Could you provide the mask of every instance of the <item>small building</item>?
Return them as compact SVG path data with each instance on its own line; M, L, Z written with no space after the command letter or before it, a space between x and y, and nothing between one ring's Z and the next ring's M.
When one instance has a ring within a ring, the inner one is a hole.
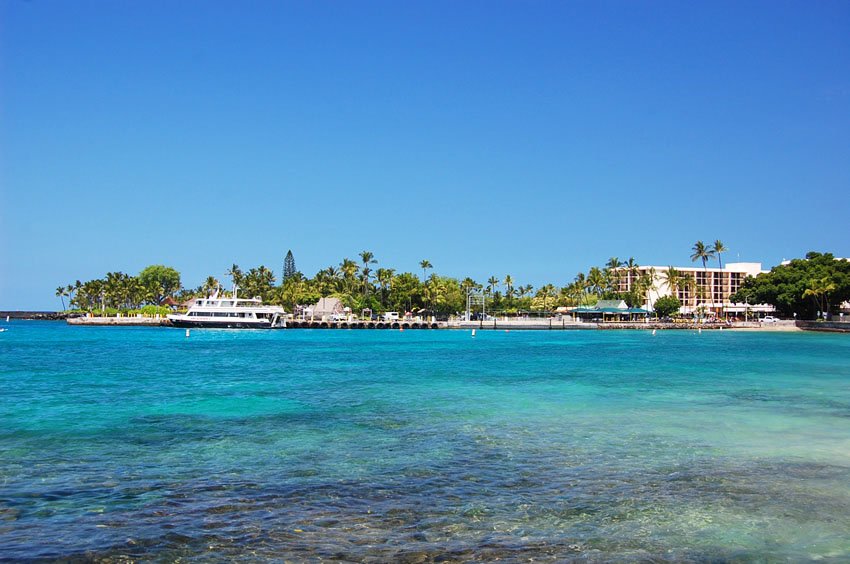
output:
M638 318L644 318L651 312L642 308L629 308L624 300L599 300L593 307L581 307L573 308L572 312L575 317L586 321L624 321L622 320L632 321Z
M308 311L312 310L310 314L311 319L329 320L335 315L341 315L345 313L345 309L342 303L338 298L332 297L323 297L314 305L304 311L306 316Z

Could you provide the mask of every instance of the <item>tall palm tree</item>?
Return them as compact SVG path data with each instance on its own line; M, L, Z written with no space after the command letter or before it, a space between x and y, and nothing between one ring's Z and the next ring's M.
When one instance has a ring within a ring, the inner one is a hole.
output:
M655 288L655 284L656 272L654 268L649 269L640 273L634 284L634 290L639 299L641 306L649 303L649 295Z
M587 284L592 293L596 294L597 296L601 296L606 283L604 273L597 267L592 267L589 272L587 278Z
M368 266L370 264L377 264L377 260L374 259L374 255L372 252L363 250L359 255L363 263L362 274L363 281L364 297L368 297L369 289L369 274L371 271Z
M554 285L550 284L546 284L538 290L537 294L543 301L543 311L546 312L547 310L547 302L549 298L554 298L557 294Z
M718 261L719 267L722 271L722 263L721 254L728 251L728 248L719 240L715 240L713 248L712 246L711 252L716 256Z
M419 264L420 268L422 268L423 272L423 279L422 277L423 282L423 284L426 278L426 270L428 269L432 269L433 267L429 260L425 259L423 259Z
M639 270L639 265L632 256L624 263L621 265L626 268L627 278L627 287L630 291L632 288L632 284L637 278Z
M213 276L208 276L204 282L202 286L202 290L207 296L211 295L214 291L218 289L221 283Z
M506 290L505 295L509 305L512 300L515 293L514 290L514 282L511 275L506 275L503 282Z
M581 294L579 297L579 304L580 306L584 304L584 297L588 289L588 285L586 277L583 272L579 272L574 279L574 285L581 290Z
M393 277L395 273L395 269L379 268L376 272L376 278L381 291L381 302L382 306L385 306L386 297L386 293L391 286Z
M690 306L694 306L696 301L696 282L695 277L685 273L678 281L678 287L684 292L684 296L689 304L692 300L694 303Z
M238 265L234 263L226 272L226 275L230 276L232 281L233 286L238 286L242 283L244 275L243 275L242 271Z
M609 287L619 293L620 273L619 269L625 264L616 257L611 257L606 264L605 267L608 271L609 283L610 281ZM615 282L616 288L612 287Z
M674 297L678 297L678 292L682 278L681 273L672 266L668 266L667 270L662 273L662 277L664 277L665 281Z
M62 311L66 310L64 301L64 297L69 294L67 294L67 288L64 286L60 286L56 288L56 292L55 295L61 299L62 307Z
M488 290L491 294L495 288L499 283L500 282L498 278L494 276L491 276L487 281L488 286L487 287Z
M340 272L342 276L344 289L345 293L351 294L355 283L355 278L359 268L358 264L354 261L345 257L340 265Z
M701 260L704 268L704 282L703 287L707 290L706 294L710 297L712 292L710 291L711 285L708 277L707 266L707 261L714 256L714 250L709 248L701 241L697 241L692 248L691 260L694 262Z
M722 263L721 254L728 251L727 247L719 240L715 240L714 245L711 250L717 258L720 271L721 283L720 289L721 307L721 311L723 309L726 298L725 278L724 278L722 270Z

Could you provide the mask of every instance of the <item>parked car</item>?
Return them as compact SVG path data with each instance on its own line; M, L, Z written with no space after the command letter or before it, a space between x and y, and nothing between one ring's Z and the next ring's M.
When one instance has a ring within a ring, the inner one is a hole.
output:
M761 317L760 322L767 323L774 323L779 321L779 319L773 316L766 316L762 318Z

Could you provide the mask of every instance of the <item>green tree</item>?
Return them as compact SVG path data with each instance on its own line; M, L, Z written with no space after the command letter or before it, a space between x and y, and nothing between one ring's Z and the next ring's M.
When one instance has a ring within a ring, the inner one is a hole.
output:
M762 304L771 304L784 316L791 316L795 314L802 319L814 319L818 311L832 311L845 301L850 300L850 262L842 259L837 259L831 254L827 253L809 252L804 259L794 259L787 264L774 267L770 272L745 279L739 291L730 296L730 300L737 303ZM825 289L834 284L834 289Z
M395 274L395 269L379 268L376 272L376 278L381 294L381 299L380 301L383 309L386 305L386 301L387 293L392 284L393 278Z
M500 282L498 278L494 276L491 276L487 281L487 289L488 293L492 294L499 283Z
M707 270L707 261L714 256L714 250L709 248L701 241L697 241L692 248L691 260L694 262L701 260L704 268L704 280L702 297L711 299L710 292L710 282Z
M155 264L146 268L139 273L139 280L147 291L151 301L156 305L161 305L165 298L172 296L180 289L180 273L169 266L165 266L160 264Z
M718 266L722 273L722 261L721 254L728 251L727 247L719 240L715 240L714 244L711 250L717 258L718 262ZM725 281L721 273L720 300L722 304L726 302L727 292ZM724 307L721 304L721 309Z
M56 294L55 292L56 297L60 297L62 305L62 311L66 310L64 299L68 294L67 293L67 288L64 286L59 286L56 290Z
M423 275L422 280L424 282L426 278L426 270L428 269L432 269L433 267L429 260L425 259L423 259L419 264L423 271Z
M515 295L514 282L512 276L509 274L504 277L505 292L505 296L507 300L508 306L510 307L513 301Z
M363 288L363 292L364 298L368 298L369 294L371 269L369 267L370 264L375 264L378 262L374 258L374 253L367 251L362 251L359 255L361 258L363 265L361 273Z
M208 296L218 289L220 285L219 281L213 276L208 276L205 280L201 288L201 292L205 295Z
M806 288L803 293L803 297L812 297L819 311L823 314L824 318L828 318L829 308L829 293L835 290L837 287L836 283L831 280L829 276L825 276L821 278L814 278L809 280Z
M227 270L226 274L231 277L233 287L241 286L243 279L243 273L239 266L235 263Z
M294 276L297 271L292 251L289 249L286 255L284 261L282 276L282 281L286 282L285 281L292 276Z
M722 263L721 254L728 251L728 248L720 240L716 240L710 252L717 257L719 267L722 271Z
M547 284L538 289L535 298L540 301L542 306L541 308L543 312L547 312L549 303L557 296L557 290L553 284Z
M676 296L680 288L682 277L681 273L672 266L669 266L662 274L663 277L672 295Z
M655 313L660 317L668 317L678 312L682 304L676 296L668 295L659 298L655 301L654 306Z
M409 272L405 272L397 275L393 278L392 285L388 293L388 307L393 311L410 311L415 307L424 307L423 290L423 285L417 276Z

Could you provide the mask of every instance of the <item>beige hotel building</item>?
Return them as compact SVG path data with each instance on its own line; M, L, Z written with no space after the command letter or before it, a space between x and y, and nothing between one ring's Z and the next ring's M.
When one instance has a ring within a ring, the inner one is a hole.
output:
M762 270L762 264L753 262L726 263L722 268L703 268L699 266L674 267L681 277L688 277L694 280L692 288L678 287L676 295L682 304L679 313L688 314L698 311L742 315L749 309L750 314L772 312L775 308L766 304L738 304L729 301L729 296L737 292L745 278L769 271ZM672 294L665 275L670 266L640 266L637 270L641 273L650 272L654 273L653 279L654 283L647 296L648 302L645 307L651 308L658 298ZM620 278L619 287L620 291L630 291L632 284L637 278L636 274L620 267Z

